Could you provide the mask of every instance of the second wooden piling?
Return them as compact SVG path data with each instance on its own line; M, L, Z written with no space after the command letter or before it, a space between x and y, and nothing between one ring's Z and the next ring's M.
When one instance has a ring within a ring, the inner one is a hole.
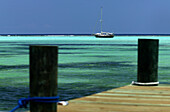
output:
M141 84L146 85L158 85L159 81L158 83L158 58L159 40L157 39L139 39L138 42L138 69L137 82L139 82L135 84L143 85Z

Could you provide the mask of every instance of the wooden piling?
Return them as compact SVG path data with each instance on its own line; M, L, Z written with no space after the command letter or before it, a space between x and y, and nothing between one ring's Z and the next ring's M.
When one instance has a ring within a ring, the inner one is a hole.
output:
M139 39L138 42L138 71L137 82L142 83L147 83L147 84L151 83L151 85L157 85L158 83L158 56L159 40L157 39Z
M46 97L57 96L57 75L58 57L58 47L56 46L30 46L30 97ZM30 111L33 112L55 112L57 111L57 107L56 103L50 103L30 102Z

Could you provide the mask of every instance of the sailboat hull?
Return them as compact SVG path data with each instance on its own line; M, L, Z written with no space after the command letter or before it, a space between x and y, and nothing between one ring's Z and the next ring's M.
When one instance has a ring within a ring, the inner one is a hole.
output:
M113 38L115 36L103 36L95 35L96 38Z
M97 38L113 38L115 36L113 35L107 35L95 34L94 36Z

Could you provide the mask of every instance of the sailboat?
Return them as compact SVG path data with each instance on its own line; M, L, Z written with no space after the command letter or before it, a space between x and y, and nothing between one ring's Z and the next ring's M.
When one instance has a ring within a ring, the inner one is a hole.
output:
M100 19L101 27L101 32L100 33L96 33L93 35L97 38L113 38L114 36L114 34L109 32L103 32L102 29L102 21L103 23L102 16L102 6L101 9L101 21Z

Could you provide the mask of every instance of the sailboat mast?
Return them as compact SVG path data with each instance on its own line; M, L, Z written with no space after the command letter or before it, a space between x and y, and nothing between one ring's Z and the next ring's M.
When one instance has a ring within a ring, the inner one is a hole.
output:
M101 8L101 21L100 19L101 25L101 33L102 31L102 20L103 22L102 17L102 6Z

